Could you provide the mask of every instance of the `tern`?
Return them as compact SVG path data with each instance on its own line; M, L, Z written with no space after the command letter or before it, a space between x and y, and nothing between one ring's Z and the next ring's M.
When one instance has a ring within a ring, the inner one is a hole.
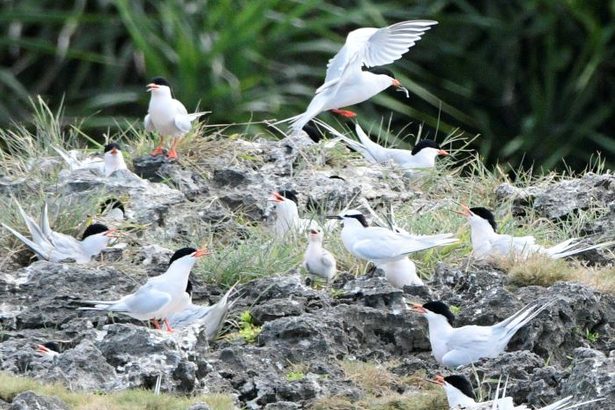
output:
M448 403L451 410L532 410L524 405L515 406L511 397L505 397L506 387L503 390L501 398L499 384L496 393L496 398L486 402L476 402L476 398L471 384L466 377L459 375L453 375L445 377L438 375L433 382L443 387L447 396ZM590 403L605 400L602 398L576 403L571 402L574 396L569 396L544 407L541 407L535 410L565 410L577 408Z
M457 238L452 238L453 234L423 235L412 235L407 233L397 232L381 227L370 227L362 213L357 210L349 210L339 215L327 218L343 220L343 228L341 232L341 239L346 249L357 258L367 260L379 267L390 262L399 261L405 258L408 254L439 246L443 246L457 242Z
M345 44L329 62L324 83L316 90L316 94L304 113L290 119L292 126L293 133L300 131L309 121L320 113L329 110L347 117L355 117L354 113L340 108L357 104L367 100L390 87L407 91L401 84L388 70L370 68L389 64L399 59L437 22L429 20L414 20L401 22L382 28L361 28L348 33ZM363 66L369 70L362 70Z
M168 136L173 138L170 148L167 154L167 158L172 159L177 159L177 152L176 150L179 139L191 130L193 121L210 112L198 112L189 114L183 104L179 101L173 98L170 84L167 80L161 77L155 77L147 86L147 90L151 95L147 114L144 119L144 125L147 132L158 132L160 140L156 148L152 151L151 156L163 155L164 138Z
M189 302L185 291L188 286L188 280L191 270L198 258L210 254L206 249L196 249L187 247L177 250L171 258L166 272L158 276L149 278L145 284L140 287L133 293L114 301L86 301L82 303L94 304L94 307L83 307L78 310L93 310L118 312L142 321L153 320L155 326L159 329L158 320L163 320L169 333L173 330L168 320L168 316L186 308Z
M451 368L455 368L475 362L482 358L493 358L503 353L510 340L518 330L537 316L544 310L553 305L554 301L538 304L529 304L518 311L508 318L492 326L484 326L470 325L457 328L453 327L454 316L446 304L439 301L433 301L422 304L412 304L412 310L425 316L428 322L429 337L433 355L437 362Z
M509 235L496 233L497 225L493 213L484 207L469 208L463 205L461 214L468 218L471 228L471 236L473 255L480 259L513 255L525 259L533 255L540 254L545 255L553 259L559 259L594 249L606 247L615 245L614 241L588 246L582 246L579 238L571 238L551 247L547 248L536 243L536 239L532 236L516 237Z
M60 355L60 349L59 345L55 342L45 342L47 343L36 345L37 349L36 351L38 355L51 359L52 359Z
M24 211L20 204L15 200L18 209L30 233L31 240L2 222L2 226L9 231L34 252L41 259L56 262L72 259L79 264L84 264L90 262L92 258L100 254L100 252L108 246L111 239L116 236L116 230L107 228L107 226L97 223L89 225L84 232L80 241L68 235L56 232L51 230L48 215L48 208L47 203L44 204L40 217L40 223L38 223Z
M99 204L99 215L107 220L112 221L122 221L126 217L126 213L124 205L119 199L115 198L109 198Z
M185 293L189 298L189 303L182 309L168 317L168 321L173 328L180 329L188 327L195 324L205 325L207 339L211 340L215 338L229 310L237 300L229 301L229 299L235 291L235 286L231 287L220 299L218 302L210 306L205 306L197 305L192 303L192 288L190 280Z
M107 177L114 173L115 171L128 169L124 160L122 152L119 144L113 142L106 144L103 148L103 159L97 158L90 158L80 159L75 155L75 151L68 152L59 147L53 146L52 147L68 165L71 170L84 169L94 169L102 173Z
M280 190L272 193L269 199L273 204L270 210L275 219L272 226L273 233L278 237L282 237L286 235L290 232L304 231L311 228L320 229L318 222L312 219L308 219L300 218L298 210L298 201L297 194L299 193L294 190ZM331 224L326 224L325 228L331 227Z
M443 150L437 142L429 139L424 139L420 141L414 146L412 150L389 148L384 147L372 141L359 124L355 124L355 130L360 142L347 137L320 120L318 123L353 150L360 153L366 161L376 164L385 165L391 163L404 170L409 170L425 168L433 168L435 165L435 161L438 156L447 156L450 154L445 150Z
M304 255L303 266L309 273L324 279L328 281L334 277L336 273L336 261L332 253L322 247L323 238L323 232L316 228L311 228L308 237L308 245Z

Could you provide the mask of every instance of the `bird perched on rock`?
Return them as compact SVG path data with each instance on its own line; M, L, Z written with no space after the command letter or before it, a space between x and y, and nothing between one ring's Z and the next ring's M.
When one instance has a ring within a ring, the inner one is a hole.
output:
M171 332L172 328L167 318L172 314L180 311L186 308L190 300L186 295L186 290L191 269L199 258L208 254L207 249L196 249L187 247L177 250L170 259L169 266L165 273L148 279L146 283L140 287L133 293L125 296L118 300L110 301L86 301L82 303L94 304L94 307L83 307L79 310L94 310L118 312L140 320L153 320L156 327L159 328L157 320L164 320L167 330Z
M503 388L500 398L500 386L499 382L494 399L484 402L477 402L472 386L466 377L459 375L453 375L445 377L438 375L433 382L443 387L447 396L448 405L451 410L532 410L525 405L514 406L512 397L505 397L506 391L506 387ZM572 402L572 395L548 405L534 410L562 410L578 408L584 405L604 400L598 399L586 401L579 403Z
M308 245L304 255L303 266L309 273L324 279L328 281L334 277L336 273L336 261L332 253L322 247L323 238L323 232L316 228L311 228L308 237Z
M36 350L37 354L46 358L52 359L60 355L61 351L60 346L56 342L50 341L52 342L48 342L41 344L37 345L37 349Z
M144 119L144 123L146 131L151 132L157 132L160 138L159 143L156 148L152 151L151 156L163 155L164 137L172 137L172 142L167 154L167 158L172 159L177 159L177 146L179 139L189 132L192 126L191 122L208 113L209 112L198 112L189 114L183 104L179 101L173 98L171 87L168 81L161 77L155 77L147 86L147 91L151 93L148 112Z
M421 39L422 35L438 22L429 20L414 20L401 22L382 28L360 28L348 33L345 44L329 62L324 83L316 90L316 94L304 113L284 121L291 121L293 133L299 132L307 122L323 111L331 110L346 117L354 117L355 113L339 109L359 103L368 99L390 87L406 90L396 78L387 70L371 68L392 63L397 60Z
M171 326L176 329L180 329L195 325L201 325L205 326L207 339L211 340L215 338L219 331L229 310L237 300L230 301L229 299L235 291L235 286L232 286L220 299L217 303L209 306L205 306L197 305L192 303L192 285L189 280L188 285L185 293L189 296L189 302L185 308L169 316L168 319Z
M467 218L471 227L471 238L474 257L481 259L493 257L500 257L513 256L525 259L532 255L541 254L556 260L594 249L606 247L615 245L614 241L588 246L582 246L579 238L571 238L549 248L537 244L536 239L532 236L516 237L496 232L497 226L494 215L489 209L482 207L469 208L463 205L460 213Z
M82 159L78 158L78 154L74 151L68 152L59 147L53 146L52 147L68 165L71 170L84 169L92 169L102 173L107 177L114 173L115 171L128 169L124 160L119 144L113 142L106 144L103 148L103 157L102 161L99 157L92 158L88 157Z
M355 126L356 133L359 138L359 142L345 136L330 126L321 121L317 122L353 150L360 153L368 162L384 165L390 163L404 170L409 170L427 168L434 168L436 157L450 155L447 151L443 150L437 142L429 139L424 139L420 141L414 146L412 150L389 148L384 147L372 141L369 137L363 130L358 123Z
M45 202L40 217L40 223L36 223L34 219L25 213L19 202L15 201L18 209L27 227L32 239L27 238L2 222L3 227L8 230L33 251L41 259L56 262L67 260L73 260L80 265L90 262L92 258L100 254L109 244L112 238L116 237L116 230L107 228L107 226L97 223L89 225L84 232L80 241L68 235L51 230L48 215L48 206Z
M410 253L416 252L439 246L442 246L457 242L456 238L451 234L423 235L413 235L403 232L396 232L383 227L370 227L362 213L357 210L349 210L337 216L329 216L329 218L343 220L343 228L340 235L346 249L357 258L367 260L379 267L387 263L404 259Z
M457 328L453 327L454 316L446 304L439 301L431 301L422 305L418 304L412 304L412 310L423 315L428 320L429 337L432 349L432 354L438 363L454 368L475 362L482 358L493 358L503 353L510 340L519 329L555 303L554 301L543 303L529 304L503 321L491 326L482 326L470 325Z

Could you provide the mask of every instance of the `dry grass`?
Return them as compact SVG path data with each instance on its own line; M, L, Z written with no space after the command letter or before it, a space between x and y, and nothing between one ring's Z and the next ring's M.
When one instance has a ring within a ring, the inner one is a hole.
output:
M156 395L151 391L135 389L105 394L101 393L77 392L70 391L59 383L43 384L33 379L0 373L0 399L10 402L18 394L25 391L32 391L41 395L54 396L65 402L71 409L80 410L128 410L137 409L160 410L184 410L193 404L201 402L207 403L211 408L223 410L235 408L232 397L224 394L210 394L191 397L168 394Z
M316 410L448 410L448 405L447 400L443 391L434 389L409 395L409 394L390 393L380 397L367 396L360 400L355 400L339 396L326 397L316 400L309 409Z

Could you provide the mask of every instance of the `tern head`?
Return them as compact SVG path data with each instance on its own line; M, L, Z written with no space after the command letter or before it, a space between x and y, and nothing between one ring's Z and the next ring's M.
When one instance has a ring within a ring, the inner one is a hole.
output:
M104 146L104 152L105 154L109 153L111 155L117 155L119 152L121 155L121 150L119 144L115 143L112 142Z
M364 72L365 71L371 72L373 74L378 75L383 77L383 80L387 81L388 87L392 88L396 90L402 88L401 82L397 79L392 71L382 67L378 66L379 67L363 68Z
M447 396L448 403L450 408L461 408L467 406L476 404L475 400L476 398L471 384L465 376L457 375L453 375L445 377L439 375L435 377L434 382L444 388Z
M297 196L298 192L294 190L280 190L278 191L274 191L269 199L271 201L278 203L278 204L283 203L290 201L294 202L296 206L298 204L298 200Z
M467 218L473 228L487 228L489 225L494 232L498 231L497 230L497 224L494 216L492 212L488 209L484 207L476 207L470 208L462 204L462 211L459 213Z
M348 210L338 215L326 217L329 219L336 219L344 221L344 225L349 224L355 225L359 224L364 227L368 227L369 225L364 215L360 211L356 210Z
M447 151L443 150L437 142L429 139L425 139L418 142L413 148L411 152L412 156L421 156L428 160L435 161L436 156L448 156L449 154Z
M147 91L152 93L152 95L166 95L171 96L171 86L169 82L165 78L161 77L154 77L147 86Z
M412 311L425 315L427 319L439 317L442 317L446 319L448 323L452 326L455 318L453 314L445 303L438 301L431 301L422 305L418 304L412 304Z
M127 169L120 147L117 143L110 143L104 146L104 172L107 177L117 170L122 169Z
M323 240L323 232L320 230L316 228L311 228L309 231L309 236L308 234L309 240L310 242L314 242L321 243Z
M125 215L125 210L124 206L120 200L116 198L108 198L99 205L99 214L119 220L123 219Z
M106 225L95 223L88 226L84 232L81 241L82 246L85 252L90 256L95 256L108 246L111 239L117 236L117 229L109 229Z
M39 355L47 357L52 357L57 356L60 352L61 351L60 347L57 343L52 341L53 342L47 342L43 344L37 345L37 350L36 350Z
M169 266L173 266L175 264L189 264L191 267L199 257L208 255L210 254L207 248L198 249L189 247L178 249L171 257L169 262Z

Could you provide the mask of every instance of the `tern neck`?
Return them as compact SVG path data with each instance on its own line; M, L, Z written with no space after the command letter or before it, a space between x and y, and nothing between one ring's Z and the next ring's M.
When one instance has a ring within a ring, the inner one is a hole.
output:
M427 147L429 148L424 148L414 155L412 155L413 161L415 166L421 168L430 168L435 166L435 161L438 154L438 150Z
M430 337L438 338L442 335L445 335L451 332L453 328L448 321L447 318L440 314L433 313L428 311L426 315L425 315L428 321L428 324Z
M299 216L297 206L293 201L287 199L277 204L276 209L276 226L277 226L286 230L293 227L297 224L299 220Z
M87 237L81 241L81 246L85 254L91 257L97 256L101 251L107 247L110 239L102 234L97 234L95 235L91 235Z
M485 241L491 238L497 234L487 220L481 218L473 217L470 219L471 231L471 239L472 245L474 249L480 248Z
M448 403L450 408L464 408L476 405L476 401L470 397L466 396L465 394L455 387L447 383L444 386L447 397Z
M114 172L121 169L127 169L123 156L121 152L117 152L115 155L110 152L106 152L104 156L104 170L105 176L109 176Z
M174 261L169 267L165 273L160 276L165 276L168 283L172 286L180 291L185 293L190 273L196 261L196 259L192 257L184 257Z

